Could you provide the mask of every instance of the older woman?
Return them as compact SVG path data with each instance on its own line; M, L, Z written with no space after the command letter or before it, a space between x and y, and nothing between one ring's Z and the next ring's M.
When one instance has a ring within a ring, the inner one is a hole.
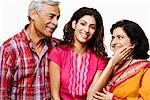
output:
M139 100L149 100L150 98L150 84L149 86L150 80L150 62L146 59L150 57L147 53L149 49L149 45L148 40L144 32L139 25L132 21L126 20L122 20L112 25L111 31L112 37L111 44L111 48L115 55L111 58L102 74L99 78L96 83L89 88L87 99L98 100L123 100L132 100L130 99ZM105 86L105 87L102 92L102 88L104 87Z

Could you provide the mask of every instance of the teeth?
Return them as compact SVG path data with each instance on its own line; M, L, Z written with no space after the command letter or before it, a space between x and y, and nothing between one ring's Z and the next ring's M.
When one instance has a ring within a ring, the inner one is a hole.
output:
M55 26L53 25L48 24L47 27L51 29L55 29Z
M83 38L87 38L87 35L86 34L82 34L81 35Z

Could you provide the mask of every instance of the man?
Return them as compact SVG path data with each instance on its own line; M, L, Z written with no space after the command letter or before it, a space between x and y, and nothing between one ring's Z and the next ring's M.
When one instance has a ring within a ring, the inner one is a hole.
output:
M58 23L58 20L60 15L59 2L57 2L50 0L32 0L29 6L28 16L29 20L29 24L25 26L25 29L24 29L18 34L7 40L0 48L0 100L10 100L8 99L17 100L49 100L50 98L49 82L48 63L48 58L47 60L48 53L55 44L52 38L52 34L56 28Z

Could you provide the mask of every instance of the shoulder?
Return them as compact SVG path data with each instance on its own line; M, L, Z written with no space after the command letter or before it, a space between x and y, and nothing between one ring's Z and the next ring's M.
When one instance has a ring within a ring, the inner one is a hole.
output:
M22 35L24 34L23 31L20 32L11 37L2 44L0 48L0 52L4 53L2 54L13 55L17 55L15 56L19 55L20 50L21 46L21 43L23 45L22 41L23 42L24 42L23 39L24 36Z
M91 59L95 61L98 61L98 63L103 64L105 64L106 65L108 61L108 58L105 57L101 55L97 56L95 53L91 52Z
M57 43L61 42L61 39L60 39L53 37L52 36L52 40Z
M8 57L13 57L11 58L15 59L15 56L16 58L19 53L18 48L18 44L21 42L17 41L17 39L16 38L20 35L17 34L7 40L1 45L0 50L0 55L7 58Z
M98 56L94 53L92 53L92 54L94 58L98 59L99 62L108 62L108 58L101 55Z
M102 56L97 57L99 58L99 60L108 62L109 58Z
M56 44L60 43L62 40L54 37L51 38L52 41L54 46L56 46Z
M16 47L18 42L17 37L18 39L19 34L17 34L15 35L4 42L1 46L1 48L8 49L12 49Z
M62 54L66 52L69 52L71 49L71 47L67 45L60 45L55 47L52 49L52 53L54 51L59 53Z
M150 61L149 61L145 59L138 59L133 61L133 65L138 66L142 68L150 68Z

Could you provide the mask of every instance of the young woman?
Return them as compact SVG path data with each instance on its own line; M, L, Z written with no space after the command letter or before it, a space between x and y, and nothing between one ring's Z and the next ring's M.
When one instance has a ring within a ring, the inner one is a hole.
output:
M73 15L70 21L65 25L64 30L64 39L56 48L52 49L51 53L50 53L48 58L50 59L49 69L50 75L50 79L51 95L53 100L85 100L88 88L89 88L90 84L94 84L95 80L99 77L105 66L107 62L105 50L103 42L103 38L104 34L102 17L101 16L97 10L92 8L83 7L79 9L73 14Z
M148 40L144 32L139 25L132 21L126 20L122 20L112 25L111 31L112 37L111 44L111 48L115 55L111 58L102 74L99 78L96 83L91 86L88 92L88 97L86 98L93 100L144 100L149 100L150 98L150 84L149 86L150 80L150 62L146 59L150 56L147 53L149 49L149 45ZM106 79L108 82L105 88L102 93L102 84L105 83L106 85ZM99 91L99 88L101 92L96 92ZM107 80L109 77L109 81ZM125 56L126 59L124 59ZM124 60L122 60L123 57ZM129 48L127 49L124 48Z

